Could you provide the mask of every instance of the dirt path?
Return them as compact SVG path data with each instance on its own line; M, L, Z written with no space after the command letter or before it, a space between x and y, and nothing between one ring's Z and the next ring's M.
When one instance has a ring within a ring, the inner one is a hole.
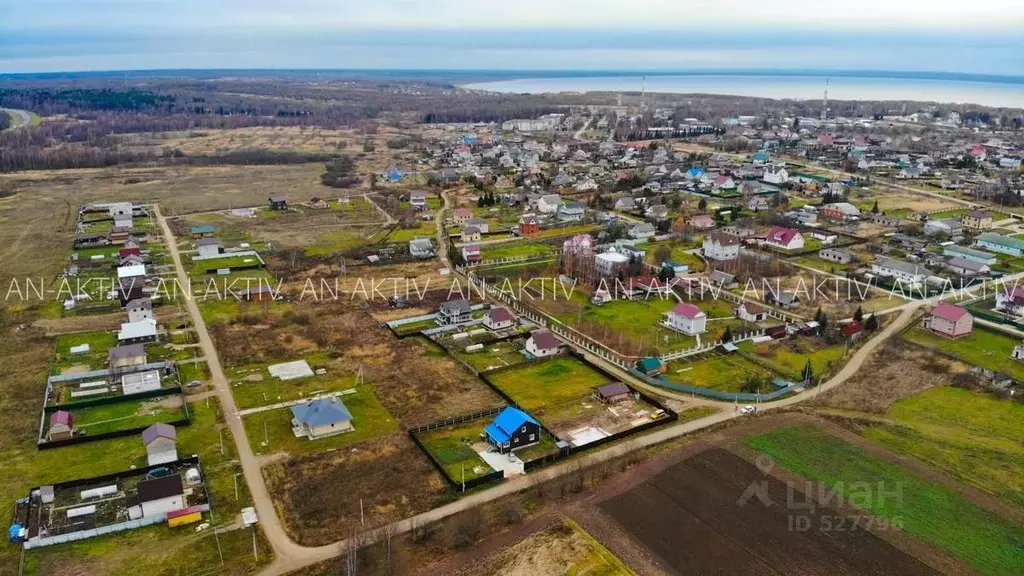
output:
M211 374L210 381L222 406L227 424L238 451L239 460L265 535L275 553L276 560L273 565L288 569L297 568L304 564L293 564L291 560L302 555L305 549L290 540L279 520L261 472L260 465L250 446L216 350L194 298L188 296L185 301ZM180 287L192 286L185 270L177 244L166 219L160 211L159 206L155 206L154 211L176 269Z

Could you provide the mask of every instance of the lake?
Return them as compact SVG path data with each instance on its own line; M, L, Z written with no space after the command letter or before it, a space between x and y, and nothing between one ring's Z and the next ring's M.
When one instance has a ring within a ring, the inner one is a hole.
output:
M858 77L830 77L829 98L835 100L903 100L932 101L944 103L971 103L989 106L1024 108L1024 84L964 81L939 79ZM718 94L773 98L822 99L825 83L825 76L737 75L711 75L688 74L648 76L644 82L647 92L690 94ZM528 78L468 84L464 88L509 93L539 93L605 91L640 91L643 83L641 76L600 76L594 77Z

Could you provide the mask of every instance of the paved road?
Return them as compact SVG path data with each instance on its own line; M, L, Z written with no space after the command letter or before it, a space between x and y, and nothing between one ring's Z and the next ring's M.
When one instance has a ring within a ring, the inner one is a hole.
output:
M31 121L31 116L29 112L23 110L0 108L0 113L6 113L11 116L12 120L10 128L12 129L30 125Z

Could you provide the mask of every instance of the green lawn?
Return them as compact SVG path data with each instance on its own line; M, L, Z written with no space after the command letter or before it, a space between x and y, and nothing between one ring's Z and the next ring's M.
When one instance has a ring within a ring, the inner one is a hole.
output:
M418 237L426 237L434 240L436 233L436 224L433 222L423 222L418 227L412 228L395 228L387 237L385 241L388 243L405 243Z
M478 371L484 371L491 369L520 363L525 361L525 357L510 341L500 341L502 342L485 343L483 350L475 352L464 352L465 345L456 344L453 348L453 355L464 361Z
M728 392L741 392L743 384L752 378L763 380L770 379L774 374L757 364L738 354L705 357L695 361L680 360L669 364L665 376L667 380L682 384L703 387ZM759 389L763 393L770 392L773 388L766 383Z
M648 242L637 244L637 248L646 251L645 260L649 263L657 265L660 264L657 253L659 247L664 246L669 248L670 252L669 259L679 264L687 264L692 272L702 272L705 268L705 262L697 255L689 253L689 251L700 247L700 243L695 241L687 242L679 240L668 240L660 242Z
M481 246L481 255L484 260L506 258L539 256L553 254L554 248L552 245L541 242L533 242L521 240Z
M177 366L182 386L187 385L190 381L197 380L205 382L210 376L209 370L205 361L180 363Z
M329 256L338 253L344 253L373 242L383 236L383 230L368 236L365 232L354 229L332 231L318 235L314 244L304 246L303 251L306 256L315 257Z
M485 428L494 418L486 417L445 428L431 430L418 435L421 442L426 449L444 468L449 477L457 482L463 479L463 470L468 481L490 473L494 470L472 449L471 444L482 441L480 436Z
M1024 446L1020 441L1020 427L1024 419L1024 405L979 393L951 387L929 389L918 395L901 400L890 407L886 416L898 422L898 426L880 426L865 430L865 436L901 453L908 454L1024 509Z
M219 269L242 270L247 271L251 269L261 268L263 265L260 259L257 255L247 255L243 256L228 256L214 259L196 260L192 261L191 274L194 276L201 276L207 274L214 274Z
M976 326L971 334L955 339L945 338L919 326L916 326L904 332L903 337L910 341L929 348L936 349L958 358L969 364L989 369L1009 376L1018 380L1024 380L1024 364L1011 359L1012 349L1018 344L1018 340L1007 335Z
M1016 576L1024 565L1024 527L1016 525L969 501L954 491L927 480L896 464L880 459L817 428L801 426L779 429L742 440L745 445L766 455L787 469L810 480L823 483L840 493L860 509L902 527L907 534L950 554L983 574ZM858 483L865 483L872 488L865 491Z
M281 408L243 416L243 422L249 441L256 455L283 452L294 454L332 450L352 445L369 439L396 433L399 429L397 420L390 415L377 398L371 386L363 385L354 393L339 397L352 415L353 431L314 440L294 437L291 426L292 412L290 407Z
M122 402L85 408L69 409L74 421L74 426L90 435L94 435L117 430L124 430L147 426L159 422L170 422L185 419L185 411L183 407L170 407L164 404L174 401L175 395L162 398L135 400L127 399Z
M402 335L415 334L431 328L437 328L439 325L435 319L429 318L396 326L394 329L397 335Z
M500 372L490 376L491 381L527 411L542 409L577 400L592 393L591 387L602 385L608 382L607 378L580 360L569 356L560 356L551 360Z
M588 533L574 521L566 518L565 523L587 542L589 549L586 557L574 563L564 574L570 575L613 576L633 576L637 574L621 560Z
M755 345L750 341L739 343L740 350L757 356L760 360L773 366L778 373L794 378L799 378L805 366L808 359L810 359L815 379L837 367L844 357L845 345L826 345L817 339L799 337L795 339L778 342L771 342Z
M564 237L594 232L600 228L595 225L588 225L581 225L561 227L548 229L544 229L537 233L530 235L530 239L540 239Z

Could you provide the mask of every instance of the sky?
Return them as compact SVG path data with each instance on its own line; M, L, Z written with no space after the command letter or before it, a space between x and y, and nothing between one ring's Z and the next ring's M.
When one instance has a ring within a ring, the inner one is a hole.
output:
M776 68L966 72L1024 76L1024 0L861 0L857 2L734 0L233 0L0 0L0 73L177 68L335 68L573 70L668 70Z

